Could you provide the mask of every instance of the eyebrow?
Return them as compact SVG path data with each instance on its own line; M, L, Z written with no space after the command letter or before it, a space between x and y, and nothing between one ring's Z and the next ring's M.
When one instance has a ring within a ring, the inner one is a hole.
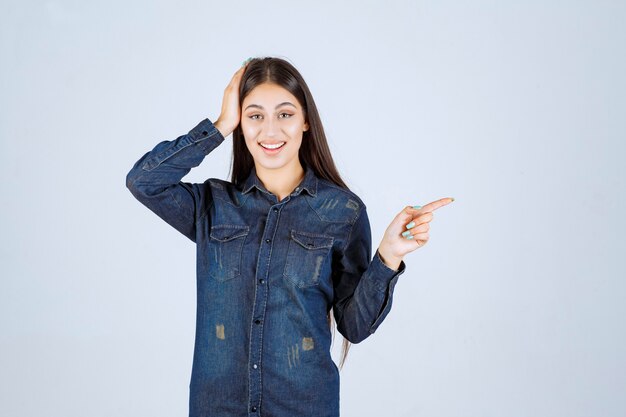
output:
M258 108L262 110L264 110L264 109L261 105L255 104L250 104L243 110L246 110L251 107ZM290 102L283 102L279 104L274 108L277 109L284 105L290 105L296 108L296 106Z

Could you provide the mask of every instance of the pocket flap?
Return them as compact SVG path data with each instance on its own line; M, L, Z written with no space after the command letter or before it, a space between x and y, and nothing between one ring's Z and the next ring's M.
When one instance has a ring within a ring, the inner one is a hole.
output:
M249 226L237 225L215 225L211 227L210 236L212 238L219 241L224 242L247 235L249 231Z
M291 230L291 238L298 243L303 247L307 249L329 248L333 246L334 237L324 235L305 232L295 231L297 230Z

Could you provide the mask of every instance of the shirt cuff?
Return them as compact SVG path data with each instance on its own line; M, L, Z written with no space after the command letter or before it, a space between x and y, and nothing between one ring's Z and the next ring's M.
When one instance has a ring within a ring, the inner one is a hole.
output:
M193 143L215 136L220 143L225 139L210 119L206 118L189 131L189 135Z
M374 287L381 292L386 292L392 279L404 273L406 266L403 260L401 262L397 270L392 269L384 263L377 248L371 263L368 269L368 273L371 270L370 276L375 280Z

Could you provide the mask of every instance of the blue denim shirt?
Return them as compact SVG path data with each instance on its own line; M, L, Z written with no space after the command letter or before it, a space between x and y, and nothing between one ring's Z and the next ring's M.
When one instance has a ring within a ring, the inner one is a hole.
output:
M170 141L162 141L138 160L127 175L126 186L139 201L197 245L197 307L195 344L190 384L189 415L193 417L215 416L294 417L339 415L339 372L331 356L331 335L326 315L332 307L338 331L352 343L358 343L374 333L391 309L394 286L405 269L403 261L397 271L385 265L377 252L371 257L371 231L365 205L357 195L317 176L306 165L304 179L282 202L264 187L253 168L242 189L225 180L210 178L201 184L182 182L182 178L225 139L209 119L204 119L188 133Z

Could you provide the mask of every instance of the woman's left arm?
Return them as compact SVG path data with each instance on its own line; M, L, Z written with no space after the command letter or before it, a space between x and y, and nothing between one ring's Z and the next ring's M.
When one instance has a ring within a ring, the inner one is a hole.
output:
M397 215L387 229L381 242L372 259L371 256L371 229L365 205L361 208L342 249L339 253L333 266L333 277L334 289L333 312L339 332L352 343L358 343L373 334L388 314L391 308L394 288L400 275L405 271L406 266L402 258L408 253L423 245L428 239L428 223L432 218L432 211L454 200L447 198L429 204L419 209L408 206ZM414 237L408 239L402 235L402 230L410 230L408 234Z
M373 260L371 254L371 230L366 208L362 206L343 246L333 258L332 276L334 288L333 311L338 331L348 340L353 343L359 343L373 333L390 311L392 300L393 290L398 278L405 271L405 264L401 260L397 269L392 269L383 262L378 251L374 255Z

